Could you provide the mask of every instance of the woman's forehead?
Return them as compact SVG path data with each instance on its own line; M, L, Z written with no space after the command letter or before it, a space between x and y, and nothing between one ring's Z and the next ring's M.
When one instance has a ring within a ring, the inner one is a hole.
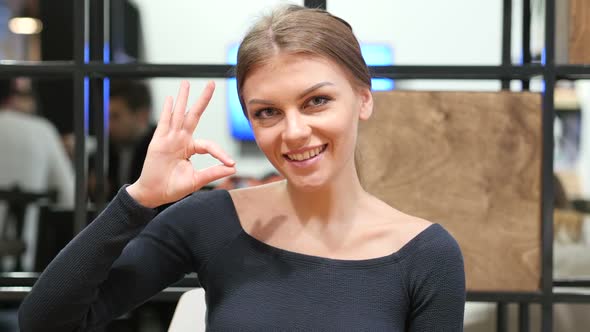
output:
M321 56L304 53L290 53L282 52L270 57L253 68L250 74L258 70L267 70L280 69L290 65L291 69L298 66L307 66L311 65L320 66L337 67L337 64L332 60Z
M280 54L251 69L245 78L243 89L244 95L263 90L272 90L275 88L295 87L305 88L309 85L317 84L321 81L329 81L335 85L341 85L349 80L346 72L337 64L333 61L322 57L305 54Z

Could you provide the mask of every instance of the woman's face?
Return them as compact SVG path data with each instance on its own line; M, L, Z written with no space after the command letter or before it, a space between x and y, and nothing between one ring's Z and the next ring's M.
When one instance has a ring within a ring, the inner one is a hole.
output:
M279 54L262 65L253 69L246 78L242 90L242 95L258 146L277 170L285 176L291 184L301 189L312 189L321 187L342 176L348 177L355 176L354 159L358 120L368 118L372 111L372 97L369 89L353 86L344 70L332 61L318 57L299 55Z

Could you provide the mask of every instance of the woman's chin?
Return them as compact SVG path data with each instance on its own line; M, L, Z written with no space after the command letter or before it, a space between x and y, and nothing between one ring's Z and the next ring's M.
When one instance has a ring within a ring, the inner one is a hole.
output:
M305 192L312 192L320 190L326 187L328 183L325 179L317 178L293 176L287 180L290 187L298 191Z

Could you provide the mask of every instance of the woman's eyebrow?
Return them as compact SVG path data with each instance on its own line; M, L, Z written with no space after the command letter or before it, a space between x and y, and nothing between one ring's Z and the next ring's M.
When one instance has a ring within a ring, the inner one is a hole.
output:
M334 84L328 81L324 81L316 84L305 90L299 95L299 98L302 98L311 92L324 86L329 85L334 85Z
M251 104L257 104L270 105L274 105L274 103L270 101L261 99L252 99L248 101L249 106Z
M324 81L316 84L304 90L298 97L299 99L302 98L311 92L320 88L324 86L330 85L334 85L333 83L328 81ZM258 99L254 98L254 99L249 100L247 104L249 105L254 104L258 104L269 105L271 106L275 104L271 101L262 99Z

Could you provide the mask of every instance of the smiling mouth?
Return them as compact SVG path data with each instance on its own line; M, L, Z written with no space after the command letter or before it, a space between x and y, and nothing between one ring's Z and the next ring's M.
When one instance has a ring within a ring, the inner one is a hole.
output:
M291 154L283 154L283 156L287 159L291 161L303 161L311 159L324 152L329 144L325 144L321 146L301 153Z

